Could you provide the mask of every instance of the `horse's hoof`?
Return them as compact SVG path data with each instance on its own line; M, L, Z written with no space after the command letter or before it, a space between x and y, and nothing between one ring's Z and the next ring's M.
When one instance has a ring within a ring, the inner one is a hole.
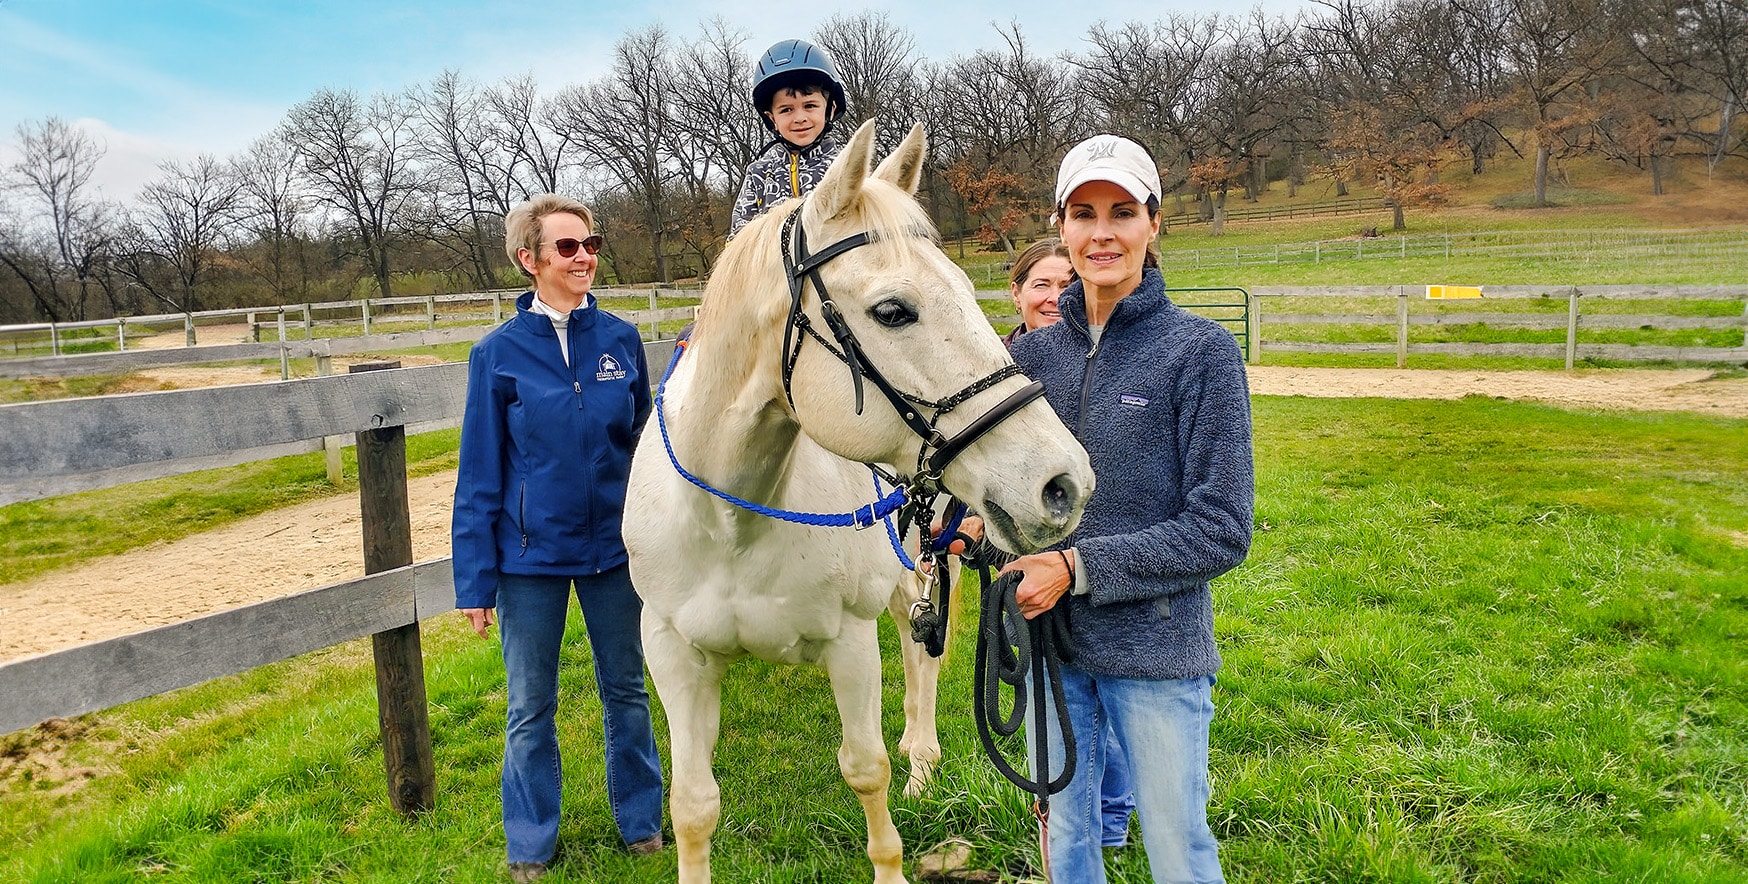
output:
M933 778L933 773L939 758L938 754L932 759L915 757L911 758L910 772L903 793L907 798L917 798L922 794Z

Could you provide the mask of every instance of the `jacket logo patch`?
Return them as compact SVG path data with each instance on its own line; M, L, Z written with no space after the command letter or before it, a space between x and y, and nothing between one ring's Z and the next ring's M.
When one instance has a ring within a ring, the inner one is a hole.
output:
M1121 405L1131 407L1142 408L1147 406L1150 400L1144 397L1130 394L1121 394L1120 399Z
M618 380L626 377L626 373L622 368L619 362L609 354L603 354L599 359L596 380L601 381Z

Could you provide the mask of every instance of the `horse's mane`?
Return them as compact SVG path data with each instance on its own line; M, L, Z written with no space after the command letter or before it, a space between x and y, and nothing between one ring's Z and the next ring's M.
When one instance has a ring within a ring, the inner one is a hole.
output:
M705 290L693 341L720 338L740 343L729 346L778 347L790 300L781 257L783 221L797 211L806 211L804 200L785 200L744 226L721 253ZM926 213L912 196L887 181L870 176L863 184L855 214L859 222L854 228L835 222L833 238L863 230L871 233L871 244L862 248L872 250L882 266L898 266L916 247L915 239L925 237L933 248L939 238ZM808 245L815 251L831 243L812 233Z

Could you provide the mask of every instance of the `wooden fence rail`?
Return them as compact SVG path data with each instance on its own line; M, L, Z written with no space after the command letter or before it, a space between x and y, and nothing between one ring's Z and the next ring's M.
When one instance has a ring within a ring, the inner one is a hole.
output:
M379 719L390 803L405 815L430 809L436 796L418 622L454 607L450 560L412 564L405 467L405 432L458 425L464 408L467 374L462 362L397 370L393 365L353 366L354 374L273 383L0 405L0 505L320 448L323 437L356 433L359 453L361 520L367 576L166 626L0 664L0 733L10 733L48 718L81 715L370 635L376 667ZM665 366L673 341L646 343L646 360L653 366Z
M454 608L451 564L447 558L384 572L156 628L0 665L0 733L8 733L50 718L79 715L232 674L386 630L403 627Z
M117 373L174 365L279 359L282 379L289 378L289 360L375 353L393 350L477 341L495 327L490 315L480 315L478 324L349 336L280 340L265 342L190 346L162 349L59 355L47 355L0 359L0 378L70 377ZM690 307L615 312L619 316L635 324L647 326L644 333L651 339L659 338L660 324L693 318L695 311ZM357 319L331 324L359 328ZM327 325L325 320L304 329Z
M431 808L435 789L418 622L454 607L449 559L412 564L405 472L405 432L458 425L463 413L467 379L465 363L423 367L353 366L354 374L273 383L0 405L0 505L320 448L323 436L357 434L365 577L132 634L0 664L0 733L8 733L50 718L82 714L238 672L367 635L374 641L380 726L391 804L408 815ZM646 343L646 358L652 366L665 366L673 341Z
M1410 353L1474 356L1564 357L1565 368L1571 370L1581 357L1640 362L1654 360L1719 364L1748 364L1748 331L1738 346L1708 346L1579 342L1581 328L1748 330L1748 309L1743 314L1699 317L1652 314L1586 314L1579 309L1582 298L1591 297L1574 286L1559 292L1566 303L1565 313L1412 313L1409 305L1420 293L1419 287L1371 287L1368 291L1309 289L1260 289L1252 293L1258 297L1299 297L1333 296L1379 298L1394 294L1398 303L1394 317L1382 314L1266 313L1266 322L1287 326L1325 324L1369 326L1395 324L1395 342L1321 342L1286 340L1258 340L1259 351L1358 354L1396 352L1398 367L1405 367ZM1483 325L1502 328L1565 329L1564 344L1471 342L1417 343L1408 341L1410 326ZM1681 297L1710 300L1748 299L1748 288L1710 287L1679 294L1639 287L1614 287L1616 299L1633 300ZM1530 298L1551 300L1549 291L1540 287L1518 287L1503 292L1487 291L1488 299ZM1256 321L1259 329L1265 324L1264 311L1259 309Z
M129 350L130 328L137 339L140 330L160 329L166 326L183 326L188 346L197 346L198 327L242 318L249 327L249 342L259 342L264 328L301 328L307 341L315 336L310 332L316 324L335 323L362 325L365 336L373 333L372 324L391 316L395 322L406 321L408 312L423 314L429 328L435 328L439 314L438 305L492 303L492 313L479 316L497 323L512 310L519 288L440 295L410 296L225 309L61 322L0 325L0 342L10 349L12 356L27 356L25 350L48 351L49 355L62 355L65 348L96 340L91 338L68 339L68 332L112 330L117 350ZM660 297L696 297L700 289L682 286L630 287L598 287L594 291L598 299L648 299L649 310L657 309ZM316 320L316 314L342 314L346 318Z

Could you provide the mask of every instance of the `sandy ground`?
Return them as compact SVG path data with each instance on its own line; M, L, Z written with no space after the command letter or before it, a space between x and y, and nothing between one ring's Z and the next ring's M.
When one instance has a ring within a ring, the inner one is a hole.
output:
M1264 366L1248 367L1252 394L1303 396L1315 398L1360 397L1458 399L1471 395L1543 402L1565 407L1692 412L1736 418L1748 417L1748 378L1714 378L1715 372L1705 369L1669 370L1614 369L1573 372L1545 371L1498 372L1394 369L1316 369Z
M115 636L343 580L363 573L358 504L351 494L280 509L192 537L94 561L0 589L0 662ZM1603 370L1574 373L1443 371L1254 367L1250 373L1253 393L1321 397L1459 398L1471 394L1547 402L1566 407L1689 411L1748 419L1748 379L1715 379L1705 370ZM453 472L413 480L409 486L416 561L448 555ZM175 369L155 370L155 379L181 386L268 380L253 369Z

